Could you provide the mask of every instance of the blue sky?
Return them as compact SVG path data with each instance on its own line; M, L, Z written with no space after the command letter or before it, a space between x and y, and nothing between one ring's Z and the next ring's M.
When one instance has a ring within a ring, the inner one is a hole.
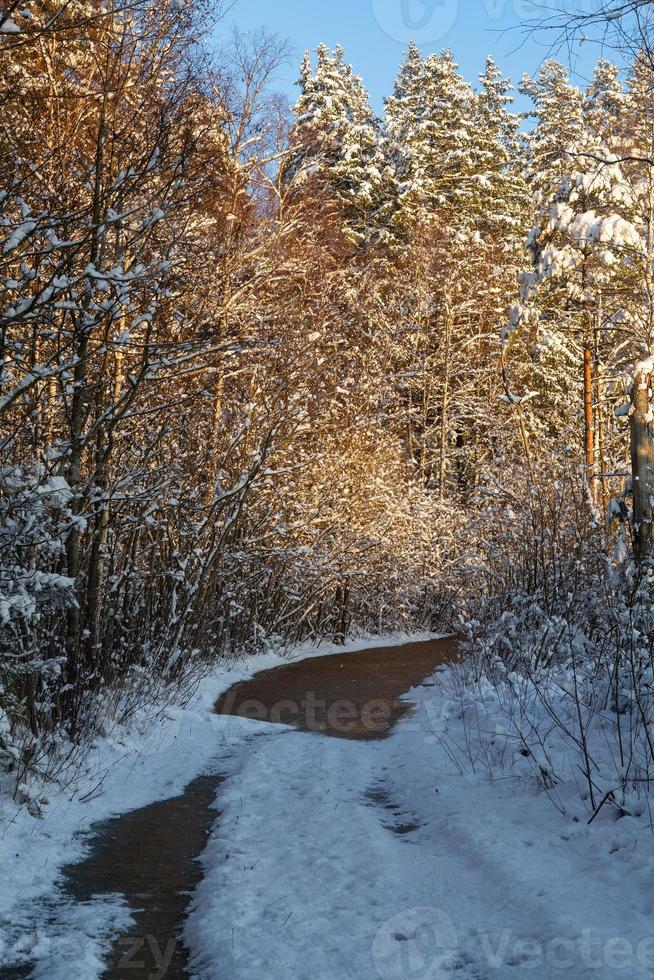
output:
M424 52L438 51L445 47L452 49L465 77L474 82L488 54L492 55L504 72L517 81L525 71L532 73L549 53L548 42L529 39L522 30L549 9L581 9L595 0L538 0L538 8L525 0L238 0L222 28L234 23L244 32L264 27L290 41L295 57L279 74L278 87L293 99L296 91L292 85L298 74L298 65L305 48L313 49L321 40L331 46L338 42L344 44L347 59L363 77L376 109L381 112L384 96L390 93L397 68L410 37L414 38ZM600 52L591 44L582 44L572 52L578 82L586 79L592 71L592 64ZM560 60L568 60L568 52L561 52ZM517 106L524 109L527 105L519 98Z

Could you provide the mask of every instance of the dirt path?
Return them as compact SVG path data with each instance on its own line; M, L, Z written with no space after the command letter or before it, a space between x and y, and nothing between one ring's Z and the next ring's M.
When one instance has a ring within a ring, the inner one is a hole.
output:
M411 710L412 704L400 698L431 674L438 665L452 660L456 653L456 642L447 639L411 643L395 647L373 648L354 653L318 657L259 673L250 680L234 686L221 697L216 706L216 712L291 725L302 730L335 737L354 739L386 738L400 718Z
M95 838L90 855L84 862L64 868L66 897L85 903L100 894L122 894L133 912L136 924L116 941L110 954L104 977L108 980L168 978L186 977L186 951L177 938L193 890L201 879L201 868L197 858L205 848L207 836L216 820L217 812L212 808L222 776L215 774L197 777L186 789L182 796L159 802L102 823L95 828Z
M82 863L64 869L61 901L85 902L98 895L122 893L133 912L135 926L115 941L104 977L108 980L179 980L186 977L186 952L179 938L192 891L202 876L198 859L218 813L211 807L223 776L218 772L194 779L183 795L142 808L96 826L90 854ZM412 704L399 698L432 674L438 665L454 658L456 651L454 641L435 640L314 658L260 673L251 680L235 685L217 703L216 712L289 725L324 736L354 739L377 739L387 737L398 720L412 709Z

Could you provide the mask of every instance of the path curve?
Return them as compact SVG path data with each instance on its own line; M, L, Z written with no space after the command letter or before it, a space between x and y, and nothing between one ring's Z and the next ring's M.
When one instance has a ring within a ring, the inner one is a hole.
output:
M225 774L217 769L227 760L217 759L216 771L197 777L181 796L150 805L94 826L90 852L84 862L63 869L62 902L85 903L99 895L122 894L132 911L134 926L116 939L107 960L104 980L153 980L183 980L188 977L188 956L180 938L193 891L202 878L199 858L217 815L213 802L217 792L220 807L220 785ZM249 680L233 686L216 702L216 712L296 727L323 737L370 740L388 737L397 721L413 708L410 701L400 699L456 655L456 643L451 640L438 639L311 658L261 672ZM22 970L11 976L30 976Z
M456 658L455 640L444 638L409 643L398 646L371 648L352 653L334 654L312 658L261 672L251 679L235 685L220 697L216 705L216 712L289 725L304 731L350 739L374 739L387 737L396 723L412 709L411 702L401 698L435 671L438 666Z

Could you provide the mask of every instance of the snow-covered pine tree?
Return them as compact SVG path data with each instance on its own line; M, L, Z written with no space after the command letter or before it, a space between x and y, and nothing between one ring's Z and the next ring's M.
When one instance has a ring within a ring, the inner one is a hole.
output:
M325 44L318 46L315 73L308 52L303 60L299 82L301 94L294 107L296 121L291 133L291 148L285 168L286 179L310 174L324 193L337 199L342 209L344 232L351 244L356 246L387 240L388 217L392 203L392 173L385 163L381 147L380 125L371 108L368 96L361 80L344 60L344 49L339 45L332 52Z
M436 212L452 215L457 224L465 221L467 201L472 193L472 176L475 136L475 100L472 88L461 76L450 51L423 59L413 44L408 51L396 82L394 95L386 102L387 152L396 172L399 196L397 222L402 227L423 222Z
M406 378L404 394L409 415L409 444L422 481L445 499L449 457L459 437L451 411L461 400L452 396L452 377L457 346L455 335L463 285L460 233L465 226L465 207L459 207L458 197L466 186L465 153L459 153L470 141L464 137L465 127L472 125L473 92L458 75L450 53L423 59L415 45L410 46L398 76L393 95L386 103L387 153L396 175L398 194L394 225L405 248L409 294L403 304L408 342L401 377Z
M643 251L642 266L635 291L638 299L632 311L632 323L637 347L636 358L654 353L654 78L651 68L651 59L644 53L637 56L631 68L624 99L624 109L613 148L616 156L622 160L622 169L626 176L641 226Z
M496 380L501 375L504 393L501 399L508 405L519 456L530 462L529 438L520 401L513 393L512 386L524 386L520 363L512 364L505 357L502 345L498 345L498 326L505 316L506 299L526 265L523 242L532 222L532 203L524 173L525 140L520 131L520 116L511 111L513 100L511 82L503 76L493 59L489 57L479 78L480 86L476 100L476 119L474 157L475 198L473 204L477 234L475 249L486 257L482 265L486 272L479 281L480 310L489 322L489 356L492 364L499 360L499 371L488 373L491 386L479 394L497 399ZM485 433L487 440L496 444L496 459L501 455L496 424ZM501 440L507 442L507 433L503 431Z
M404 304L413 322L406 325L412 340L406 356L412 367L401 375L410 378L405 395L412 418L412 451L427 485L436 489L441 499L468 493L474 488L487 461L493 458L496 435L489 424L487 406L500 397L499 334L506 290L514 282L524 258L517 243L526 230L528 197L518 164L518 123L509 110L509 86L492 63L487 65L479 95L462 79L449 51L423 59L414 44L410 47L400 70L393 95L387 102L387 150L396 172L399 192L395 223L405 243L412 297Z
M562 367L573 349L578 349L583 396L583 444L589 484L594 495L597 488L597 457L604 473L599 407L600 339L602 332L621 314L626 287L642 247L633 198L620 163L603 140L597 123L606 113L605 86L600 84L584 98L582 91L570 83L564 67L549 61L535 80L524 80L523 89L535 101L537 124L529 139L530 151L528 173L538 215L527 242L534 268L524 279L522 298L529 310L518 304L513 311L514 326L535 314L539 321L536 333L538 347L563 353ZM557 384L544 386L556 392Z
M520 234L528 222L531 204L523 170L524 139L520 134L520 117L511 111L513 100L510 80L504 77L492 58L488 58L484 69L479 78L481 87L476 100L474 159L474 177L477 187L474 207L480 219L480 230L486 228L496 247L511 249L517 253Z
M628 109L628 98L621 81L619 68L603 57L597 63L594 69L592 79L584 94L583 103L584 118L587 126L597 140L602 142L614 150L622 140L622 121Z
M613 111L610 148L619 160L629 186L634 207L635 222L640 232L641 242L640 256L634 258L621 328L620 368L627 368L629 378L633 376L631 418L631 443L634 531L634 542L636 555L649 558L654 537L651 502L654 497L654 479L651 418L652 358L654 347L654 79L652 72L651 50L641 50L636 57L630 71L625 92L614 93L618 85L617 79L609 96L611 107L618 101L619 108Z

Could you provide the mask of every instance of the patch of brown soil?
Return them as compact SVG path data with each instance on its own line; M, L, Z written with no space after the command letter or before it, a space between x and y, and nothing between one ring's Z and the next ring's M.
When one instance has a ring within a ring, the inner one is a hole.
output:
M438 639L390 647L368 649L354 653L336 654L308 659L262 672L250 680L236 684L218 700L215 709L218 714L233 715L293 726L300 730L349 739L377 739L387 737L398 720L412 709L412 704L399 698L431 675L438 665L450 662L456 657L456 642L451 639Z

